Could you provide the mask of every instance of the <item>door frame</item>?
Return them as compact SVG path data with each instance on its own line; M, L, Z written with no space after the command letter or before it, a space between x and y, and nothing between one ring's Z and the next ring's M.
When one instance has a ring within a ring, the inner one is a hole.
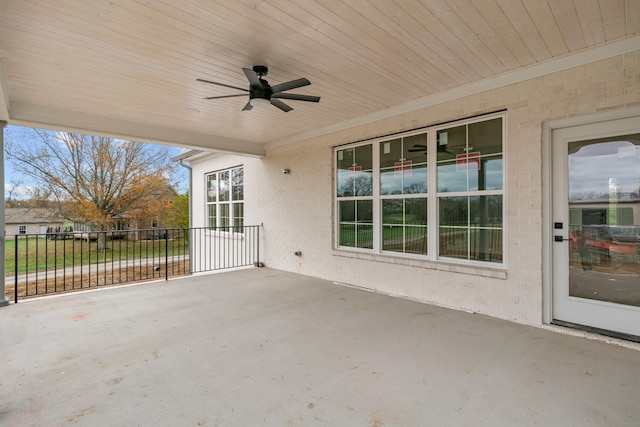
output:
M555 130L589 124L593 124L634 117L640 117L640 105L616 110L611 110L579 116L542 122L542 182L543 186L542 201L542 246L543 250L542 259L542 279L543 293L542 320L544 324L550 324L553 320L553 232L553 216L552 187L553 181L552 164L553 160L552 139Z

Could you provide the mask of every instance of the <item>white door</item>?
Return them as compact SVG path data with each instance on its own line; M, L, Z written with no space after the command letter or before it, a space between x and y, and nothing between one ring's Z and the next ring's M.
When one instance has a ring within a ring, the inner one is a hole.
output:
M552 252L552 316L555 321L640 337L640 117L637 116L552 130Z

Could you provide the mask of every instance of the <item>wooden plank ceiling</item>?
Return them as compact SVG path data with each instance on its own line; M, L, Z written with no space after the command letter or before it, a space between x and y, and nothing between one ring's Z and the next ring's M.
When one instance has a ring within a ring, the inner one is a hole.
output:
M635 37L640 33L640 0L350 0L67 0L63 1L3 0L0 4L0 93L5 99L0 105L0 120L56 128L79 129L188 146L259 154L266 144L293 140L308 134L419 99L588 49ZM197 82L198 78L249 88L241 68L261 64L269 66L267 80L273 85L305 76L313 84L290 92L321 96L320 104L284 100L295 109L287 114L274 107L241 111L249 96L205 101L204 97L238 94L238 90Z

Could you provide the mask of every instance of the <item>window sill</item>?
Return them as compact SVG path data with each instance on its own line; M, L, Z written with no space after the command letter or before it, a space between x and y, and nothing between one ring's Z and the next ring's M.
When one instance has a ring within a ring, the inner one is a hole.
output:
M384 254L377 254L360 252L338 249L333 249L332 254L334 256L378 262L442 271L456 273L472 275L497 279L507 279L507 270L501 266L499 267L489 267L474 265L468 265L442 261L435 261L395 256Z

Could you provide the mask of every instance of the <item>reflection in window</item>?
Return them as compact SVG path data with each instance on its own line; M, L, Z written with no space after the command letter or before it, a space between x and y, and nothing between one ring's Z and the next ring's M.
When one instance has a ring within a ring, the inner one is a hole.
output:
M419 194L426 193L428 177L427 170L427 134L421 134L388 141L381 141L380 146L380 195Z
M369 196L373 194L372 166L372 145L366 145L337 151L337 197Z
M377 253L395 253L434 259L442 258L503 264L503 183L504 179L503 140L503 115L497 115L487 120L478 119L449 127L434 128L366 143L336 149L336 182L337 246L372 250ZM437 251L429 250L428 241L437 242ZM437 221L430 218L430 209Z
M444 257L493 262L501 262L503 258L502 243L502 235L503 223L502 214L503 210L502 203L502 196L463 196L459 197L439 197L439 215L440 219L439 234L439 246L440 256Z
M427 255L427 198L404 198L402 199L386 199L382 200L382 250L387 251L400 252Z
M503 259L502 191L503 187L502 128L502 117L491 120L467 124L437 131L438 146L437 180L439 223L439 256L450 258L501 263ZM448 196L455 192L457 196Z
M373 218L372 200L352 200L350 201L340 201L339 206L340 230L340 246L370 249L373 249L373 232L372 228Z
M438 192L456 192L490 190L501 190L503 184L502 143L502 118L445 129L437 131L438 164L437 168Z
M640 306L640 300L637 293L629 291L633 286L624 279L640 275L640 134L632 134L581 141L568 142L568 194L569 216L569 295L579 297L605 301L628 305ZM585 276L579 274L579 270L596 272L604 277L609 277L609 283L616 281L617 292L612 292L605 278L601 289L583 286Z
M205 176L206 188L206 211L208 227L217 228L239 227L234 231L242 233L242 227L244 223L244 211L243 207L244 189L244 181L243 168L239 167L208 174Z

